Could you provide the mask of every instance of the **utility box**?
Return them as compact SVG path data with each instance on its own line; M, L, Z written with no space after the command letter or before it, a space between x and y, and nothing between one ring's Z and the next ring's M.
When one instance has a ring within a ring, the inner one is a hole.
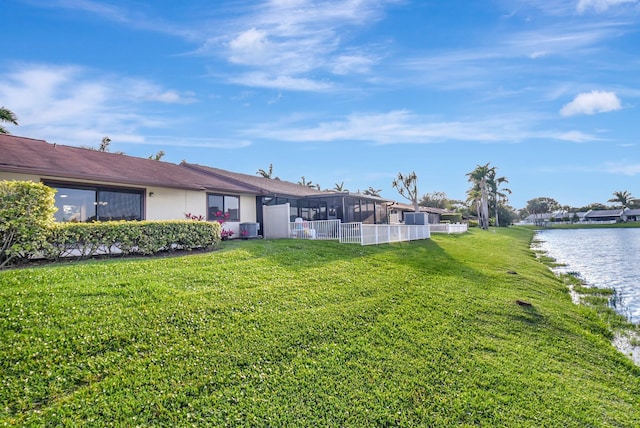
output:
M404 212L404 223L407 225L428 225L428 213L420 212Z
M240 238L246 239L253 238L258 238L259 223L242 223L238 226L240 226Z

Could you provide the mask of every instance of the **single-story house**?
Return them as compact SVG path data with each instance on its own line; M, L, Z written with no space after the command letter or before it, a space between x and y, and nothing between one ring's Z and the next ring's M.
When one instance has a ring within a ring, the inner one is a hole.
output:
M388 204L391 223L401 223L405 221L405 215L408 213L414 213L415 209L414 206L409 204L396 202L392 202ZM433 207L426 207L420 206L419 209L421 213L427 213L428 217L428 224L436 224L440 223L442 214L450 214L453 212L444 209Z
M293 222L297 217L306 220L340 220L345 223L354 222L361 222L367 224L388 224L388 214L387 207L391 201L379 197L349 192L322 191L315 188L281 180L227 171L222 169L183 162L181 165L198 172L252 187L259 190L259 195L256 196L257 214L257 222L263 223L261 207L288 204L290 208L290 221Z
M535 214L530 214L526 217L525 217L521 223L524 224L542 225L546 222L550 222L554 215L553 213L537 213Z
M633 222L640 221L640 209L632 209L626 208L622 216L622 220L625 221Z
M586 221L585 216L588 212L570 212L561 210L550 213L545 213L531 214L526 217L520 222L517 224L524 224L543 225L550 222L559 223L566 222L573 223Z
M621 221L621 218L623 211L622 209L614 209L612 210L592 210L588 211L584 217L584 220L590 222L610 222Z
M56 189L55 203L58 209L55 216L58 221L129 220L159 220L184 219L187 213L212 221L218 219L217 212L228 213L226 228L237 232L239 222L256 222L256 197L260 190L247 185L222 179L171 163L88 149L49 143L45 141L9 135L0 135L0 180L24 180L42 182Z
M8 135L0 135L0 180L27 180L44 183L56 189L55 202L58 210L55 216L58 221L153 220L184 219L186 215L201 216L210 222L226 216L225 229L231 230L238 236L241 223L259 223L258 230L264 230L264 206L289 204L289 219L321 220L338 219L344 222L388 223L387 205L391 202L382 198L347 192L327 192L285 181L231 172L216 168L187 163L176 164L83 148L53 144L40 140Z

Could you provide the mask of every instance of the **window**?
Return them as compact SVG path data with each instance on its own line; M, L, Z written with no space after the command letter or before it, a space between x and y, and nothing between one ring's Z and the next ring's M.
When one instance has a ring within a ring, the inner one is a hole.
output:
M208 194L208 220L212 221L220 219L228 214L226 221L240 221L239 208L239 196L234 196L226 195Z
M56 221L65 222L80 222L122 220L143 220L143 190L111 188L53 183L44 183L57 190L55 197L55 204L58 210L55 214Z

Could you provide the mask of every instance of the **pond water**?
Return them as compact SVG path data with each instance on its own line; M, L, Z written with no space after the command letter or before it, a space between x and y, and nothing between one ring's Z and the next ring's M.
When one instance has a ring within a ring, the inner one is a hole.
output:
M616 291L615 308L632 322L636 323L640 322L640 228L609 228L605 229L570 229L544 230L537 233L536 238L539 242L536 246L558 262L565 265L556 269L559 272L577 272L580 278L590 286L602 288L612 288Z

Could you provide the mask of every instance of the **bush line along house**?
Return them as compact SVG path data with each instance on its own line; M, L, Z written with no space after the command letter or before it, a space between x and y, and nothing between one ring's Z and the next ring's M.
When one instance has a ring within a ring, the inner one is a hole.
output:
M209 221L217 220L220 213L227 215L225 228L238 236L241 223L254 223L265 237L282 237L269 235L270 226L264 215L265 207L289 204L289 222L299 217L308 220L340 220L344 222L361 222L365 224L384 224L401 219L402 210L398 210L402 205L386 199L357 193L322 191L295 183L227 171L221 169L184 162L177 164L82 148L48 143L46 141L10 135L0 135L0 180L24 180L40 182L57 189L55 200L58 210L55 215L57 221L156 220L184 219L187 213L203 217ZM439 222L438 211L433 209L429 216L430 222ZM405 205L407 211L413 210Z

